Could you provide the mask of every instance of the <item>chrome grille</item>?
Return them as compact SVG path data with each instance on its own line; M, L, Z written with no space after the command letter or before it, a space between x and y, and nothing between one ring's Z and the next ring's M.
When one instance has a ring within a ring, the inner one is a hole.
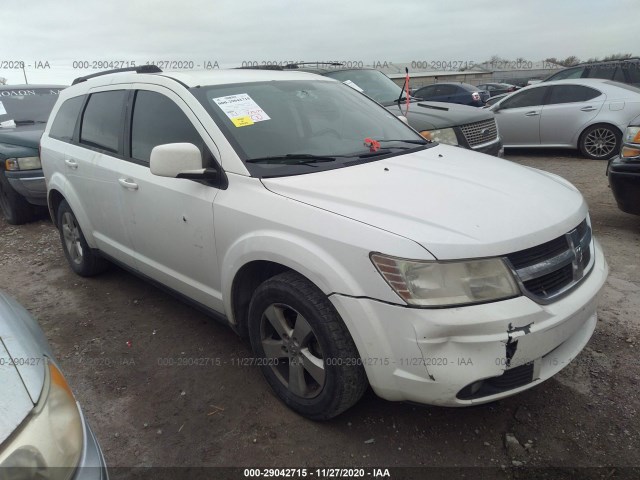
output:
M540 303L549 303L570 290L582 280L593 266L591 248L592 238L591 229L585 219L580 225L564 235L543 244L527 249L512 253L506 257L517 277L518 282L526 295Z
M495 119L491 119L478 122L462 125L460 127L470 147L474 147L483 144L489 143L497 139L498 133Z

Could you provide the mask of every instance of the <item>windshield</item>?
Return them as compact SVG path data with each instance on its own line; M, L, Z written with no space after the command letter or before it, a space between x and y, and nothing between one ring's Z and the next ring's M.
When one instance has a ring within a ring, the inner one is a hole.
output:
M400 96L402 88L381 72L376 70L342 70L328 73L324 75L342 82L348 81L352 82L358 87L363 90L365 94L380 103L386 106L390 105L396 102ZM406 95L405 91L402 96Z
M253 176L271 176L292 175L333 168L374 160L425 147L426 141L391 113L352 88L339 82L323 80L304 80L300 81L273 81L191 88L191 92L204 106L243 160Z
M23 88L6 88L0 89L0 123L5 123L5 127L13 121L16 125L22 123L46 123L53 107L62 88L33 88L25 87Z

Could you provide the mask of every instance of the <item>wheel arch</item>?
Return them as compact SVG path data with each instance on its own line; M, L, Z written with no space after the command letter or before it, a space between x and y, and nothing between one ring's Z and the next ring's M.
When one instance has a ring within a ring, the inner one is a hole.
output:
M93 234L93 226L81 200L74 190L69 188L69 183L60 175L56 174L51 177L48 184L47 201L50 215L55 226L58 227L57 222L57 214L60 203L64 200L68 203L76 218L79 223L86 241L91 248L96 248L96 243Z
M595 121L584 126L578 133L575 138L574 144L577 149L580 149L581 139L582 141L583 136L588 129L592 127L601 125L611 127L613 128L622 136L624 133L619 126L614 123L604 120L599 121Z

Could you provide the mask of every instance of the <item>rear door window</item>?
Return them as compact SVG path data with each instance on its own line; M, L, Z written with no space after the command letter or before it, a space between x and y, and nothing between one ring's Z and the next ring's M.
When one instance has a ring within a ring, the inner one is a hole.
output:
M601 92L593 88L579 85L554 85L551 89L549 97L545 104L549 105L554 104L582 102L591 100L601 95Z
M120 153L122 149L123 117L124 111L124 102L127 92L124 90L117 90L95 93L91 95L84 112L80 135L80 143L98 149L113 153Z

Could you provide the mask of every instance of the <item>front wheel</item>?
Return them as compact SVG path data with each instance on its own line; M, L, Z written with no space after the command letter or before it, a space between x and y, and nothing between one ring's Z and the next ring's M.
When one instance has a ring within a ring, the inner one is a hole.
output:
M609 159L619 152L621 141L621 134L614 126L603 124L599 124L588 127L580 137L579 146L581 153L586 157L592 159Z
M256 289L249 307L249 335L253 351L266 379L277 395L285 404L305 417L315 420L325 420L336 416L351 407L360 399L367 387L366 375L359 354L347 329L333 306L319 289L305 278L294 272L285 272L266 281Z
M76 274L86 277L97 275L105 270L108 265L107 261L89 247L75 216L69 205L66 201L62 201L58 207L57 220L64 253L70 266Z

